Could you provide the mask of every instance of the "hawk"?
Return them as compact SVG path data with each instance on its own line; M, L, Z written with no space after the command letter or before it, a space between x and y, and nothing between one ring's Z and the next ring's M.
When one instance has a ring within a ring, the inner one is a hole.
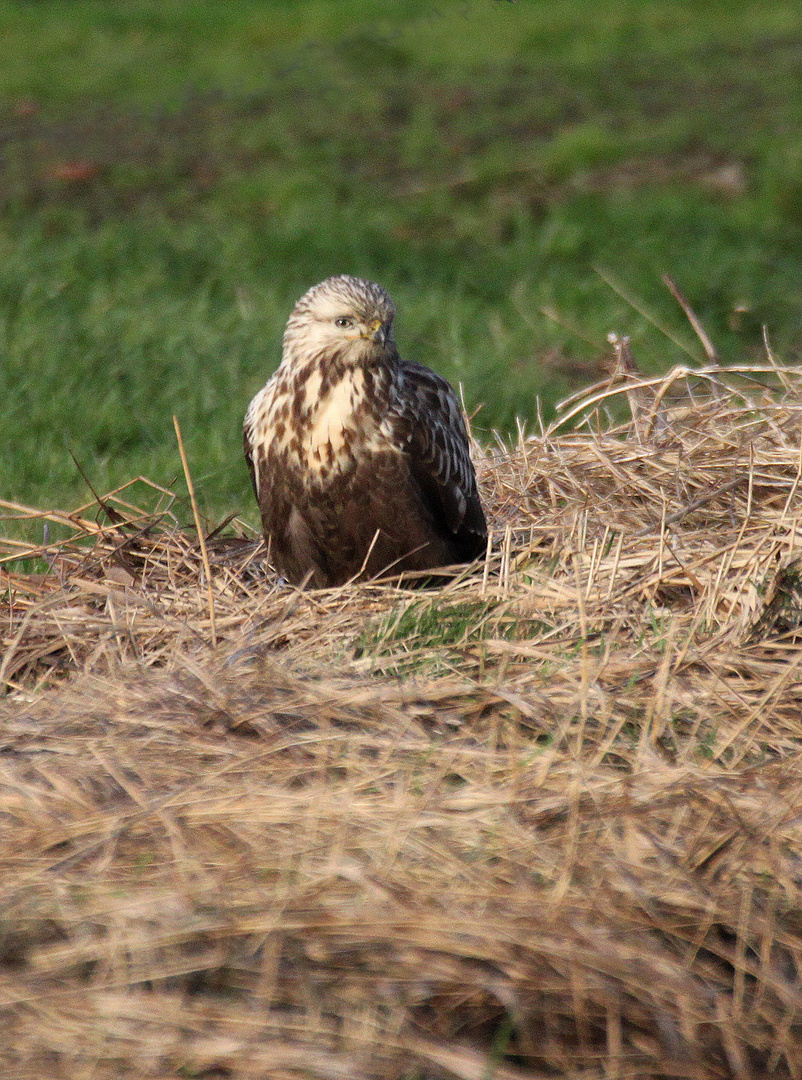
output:
M449 382L425 366L400 359L393 337L394 306L387 292L377 284L346 275L331 277L312 287L296 304L285 328L281 365L249 405L244 424L244 445L272 566L290 582L325 587L340 585L353 578L422 570L470 561L485 553L487 530L460 405Z

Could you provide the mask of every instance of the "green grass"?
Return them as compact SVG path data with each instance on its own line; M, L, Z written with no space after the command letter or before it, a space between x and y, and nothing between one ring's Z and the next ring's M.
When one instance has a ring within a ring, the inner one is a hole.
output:
M293 302L308 285L333 272L353 272L381 280L398 302L397 336L403 352L462 382L470 409L482 404L478 427L509 427L517 414L533 420L538 395L546 412L579 381L597 378L609 330L630 334L638 364L651 372L702 354L699 344L659 277L667 271L689 299L726 360L759 353L764 323L781 357L796 360L802 347L802 14L791 0L693 4L667 0L598 0L590 20L580 0L430 0L330 0L212 3L0 1L0 314L0 495L39 505L77 502L87 493L67 450L71 449L99 491L144 473L160 484L183 486L170 416L178 414L203 507L217 517L241 509L255 522L239 441L245 405L277 363L282 326Z
M460 602L439 601L434 593L424 599L401 603L389 614L367 622L355 645L355 657L370 656L383 673L402 678L411 672L442 673L459 667L467 650L475 648L490 639L534 641L555 628L549 621L524 617L493 601L472 600ZM480 663L482 670L505 665L504 654L489 656L479 647Z

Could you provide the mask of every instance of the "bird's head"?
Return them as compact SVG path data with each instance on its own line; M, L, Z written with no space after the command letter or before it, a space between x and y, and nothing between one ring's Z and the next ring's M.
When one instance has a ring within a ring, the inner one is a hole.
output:
M284 358L291 361L302 358L319 357L349 366L355 366L395 356L395 347L392 332L395 309L389 296L381 286L349 275L331 277L312 287L296 304L289 318L284 336Z

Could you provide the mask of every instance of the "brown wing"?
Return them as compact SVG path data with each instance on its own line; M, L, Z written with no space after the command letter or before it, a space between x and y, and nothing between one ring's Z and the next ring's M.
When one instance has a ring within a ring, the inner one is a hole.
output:
M397 419L410 461L411 473L421 491L426 506L440 532L454 542L458 561L469 561L484 553L487 540L487 526L478 491L474 468L470 457L468 437L458 399L448 381L422 365L402 360L400 365L401 383L390 413Z
M256 475L253 456L254 452L251 441L250 429L246 426L243 430L243 441L245 458L249 469L252 485L257 501L259 497L259 493L257 489Z

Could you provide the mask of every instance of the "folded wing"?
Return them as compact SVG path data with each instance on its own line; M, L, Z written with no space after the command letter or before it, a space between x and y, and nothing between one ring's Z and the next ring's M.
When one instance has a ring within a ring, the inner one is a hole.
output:
M459 402L450 384L430 369L413 362L403 361L400 366L401 385L390 409L398 437L409 457L411 475L420 490L422 501L438 532L454 544L455 561L469 561L484 553L487 541L487 526L478 491L474 468L470 457L468 437Z

